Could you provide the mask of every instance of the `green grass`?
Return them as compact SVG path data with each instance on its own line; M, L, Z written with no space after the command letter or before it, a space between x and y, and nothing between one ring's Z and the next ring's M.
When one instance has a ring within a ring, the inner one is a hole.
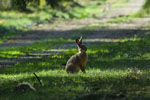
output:
M150 74L149 66L150 54L150 44L149 40L150 36L143 36L136 39L123 39L118 43L104 44L98 43L94 45L89 46L87 51L89 56L88 59L88 63L86 67L86 75L80 72L77 74L67 74L65 71L65 65L64 65L71 55L72 55L78 51L75 49L69 49L67 48L65 53L58 54L54 54L50 56L35 59L34 61L23 62L19 62L10 68L0 68L0 99L3 100L7 99L18 100L22 99L23 100L35 100L39 99L46 100L52 99L59 100L64 100L73 98L74 96L78 96L82 94L93 93L98 93L101 98L105 98L105 94L108 100L114 99L123 100L129 99L134 100L136 99L141 100L147 100L150 98L149 94L150 84L149 86L150 78L149 80ZM20 54L20 56L28 54L32 54L34 52L49 50L53 49L53 43L59 40L58 45L66 43L72 41L69 39L65 40L60 38L61 39L52 39L39 42L33 45L25 47L13 48L9 48L3 49L7 51L1 51L2 54L6 52L10 55L16 55ZM38 90L35 92L29 90L21 91L15 91L14 88L17 84L25 81L29 82ZM32 73L35 72L40 78L42 82L43 86L44 87L40 87L40 86ZM15 50L10 53L6 50ZM122 94L126 97L121 97Z
M50 48L51 47L55 44L56 47L57 45L65 43L71 41L70 39L56 38L58 39L48 39L40 41L37 42L32 45L26 46L9 47L2 48L0 51L0 57L3 58L16 58L20 56L29 55L33 53L40 52L48 51Z
M107 100L150 100L150 72L149 68L150 62L150 35L143 35L145 36L140 36L128 38L123 39L118 42L110 43L103 43L99 42L88 46L88 62L86 66L86 73L79 72L78 74L67 74L65 71L65 64L70 57L77 52L77 48L67 48L61 49L62 53L43 57L36 56L36 59L23 62L19 62L11 67L0 68L0 100L5 100L9 99L14 100L69 100L76 96L79 96L83 94L94 93L99 94L99 98L93 97L92 99L88 98L88 100L100 100L98 99ZM46 51L52 51L60 45L66 44L74 41L70 39L57 38L55 39L48 39L37 42L34 44L29 46L11 47L4 48L0 50L0 59L8 59L18 58L24 56L29 56L35 53L40 53ZM100 25L103 27L107 27L108 24L113 23L123 23L132 20L132 17L119 17L115 19L106 23L96 24L92 25L84 31L78 30L82 33L86 33L95 29ZM37 90L36 92L29 90L22 91L20 90L16 91L14 88L19 82L28 82L32 84ZM34 71L40 78L43 85L42 88L36 79L33 74ZM13 24L10 23L5 25L13 28ZM22 27L18 26L19 30Z

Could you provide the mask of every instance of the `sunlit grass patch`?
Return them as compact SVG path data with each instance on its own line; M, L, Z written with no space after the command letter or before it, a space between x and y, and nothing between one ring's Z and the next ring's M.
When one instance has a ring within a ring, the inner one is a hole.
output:
M9 51L0 51L0 57L7 58L11 58L11 57L15 58L19 56L20 55L26 55L22 52L18 51L13 50L15 51L11 50L13 51L9 50L11 51L7 50Z
M64 49L60 49L60 50L53 49L53 46L57 46L61 44L63 44L67 42L71 41L73 40L69 39L58 38L56 39L48 39L40 41L37 42L32 45L26 46L10 47L2 48L0 52L1 56L0 54L0 57L5 58L16 58L20 56L31 55L34 53L39 53L37 52L41 53L45 51L50 52L59 52L63 51L61 52L65 51Z

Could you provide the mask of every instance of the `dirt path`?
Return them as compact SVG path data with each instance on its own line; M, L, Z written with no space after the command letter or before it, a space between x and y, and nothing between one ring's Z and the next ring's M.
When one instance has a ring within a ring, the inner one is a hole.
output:
M107 5L102 5L105 7L103 7L105 12L103 12L105 13L101 15L104 16L106 18L110 18L118 16L130 15L128 14L134 13L140 10L142 6L145 2L145 0L123 0L121 1L124 2L124 3L120 4L122 3L118 4L117 3L115 4L111 4L111 2L117 2L117 0L112 0L110 3L109 1L105 4ZM127 1L129 2L127 3L125 3Z
M19 46L32 44L37 41L43 39L48 38L52 38L63 37L65 38L74 36L74 34L70 34L70 33L74 33L79 30L90 25L90 24L103 23L109 20L111 20L115 17L119 16L123 16L136 12L141 8L144 3L145 0L126 0L130 2L124 6L116 6L114 7L109 4L109 2L104 5L103 9L106 9L108 5L109 7L110 5L109 10L105 11L98 19L91 18L85 19L80 19L68 20L56 19L56 21L54 23L42 25L39 25L40 27L37 26L33 27L32 31L30 31L24 32L22 36L19 36L11 38L7 41L4 43L0 45L0 48L12 46ZM112 27L114 29L122 27L122 29L127 28L129 28L128 26L129 25L133 27L129 27L131 28L134 27L136 28L137 24L137 23L133 22L135 23L128 24L127 22L127 25L120 25L116 26L112 24L112 25L109 26ZM144 26L139 23L137 28ZM102 37L106 35L104 31L103 34L101 34ZM116 2L118 1L114 0L112 1ZM120 34L122 34L121 32Z
M114 17L127 15L131 13L137 12L141 7L143 4L145 0L127 0L130 2L125 6L116 6L111 8L111 7L101 16L97 19L90 18L86 19L63 20L61 19L62 20L57 19L54 23L37 26L33 27L31 31L24 32L22 36L18 36L10 38L10 39L2 44L0 44L0 49L3 49L4 47L21 46L30 45L36 42L37 41L42 40L48 38L57 38L61 37L66 38L72 38L76 36L76 32L79 32L80 29L85 30L83 29L91 24L101 23L105 23L105 22L113 19ZM150 22L150 18L141 18L143 19L139 19L133 20L134 21L128 23L114 24L109 24L107 28L100 28L93 31L84 36L86 42L89 43L94 43L98 41L109 42L117 42L120 38L124 38L125 36L129 36L141 33L147 31L145 30L141 30L141 28L144 29L148 26ZM34 54L30 56L26 56L15 59L0 59L0 66L5 66L10 65L10 66L20 61L27 61L37 59L36 55L37 56L41 57L46 56L48 56L56 52L49 51L47 52L43 52L36 54ZM65 48L67 44L63 44L64 45L60 47L62 48ZM105 8L108 4L107 3L104 7L104 9L105 11ZM73 45L75 44L71 44L69 45Z

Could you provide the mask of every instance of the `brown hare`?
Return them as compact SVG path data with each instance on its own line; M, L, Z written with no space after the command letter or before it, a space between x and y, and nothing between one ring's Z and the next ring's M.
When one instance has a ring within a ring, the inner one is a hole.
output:
M71 57L67 62L66 67L66 72L69 73L76 73L80 71L80 68L82 72L85 73L85 67L87 60L87 52L86 54L87 49L85 45L82 45L82 36L80 39L76 39L76 43L78 47L79 52Z

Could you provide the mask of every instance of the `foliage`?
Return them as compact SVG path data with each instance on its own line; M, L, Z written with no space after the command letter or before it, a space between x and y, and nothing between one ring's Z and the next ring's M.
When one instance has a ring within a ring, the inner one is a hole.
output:
M148 0L146 0L146 1L142 8L139 12L134 15L134 16L139 17L150 16L150 1Z
M10 0L0 0L0 9L10 9L12 6L12 1Z

